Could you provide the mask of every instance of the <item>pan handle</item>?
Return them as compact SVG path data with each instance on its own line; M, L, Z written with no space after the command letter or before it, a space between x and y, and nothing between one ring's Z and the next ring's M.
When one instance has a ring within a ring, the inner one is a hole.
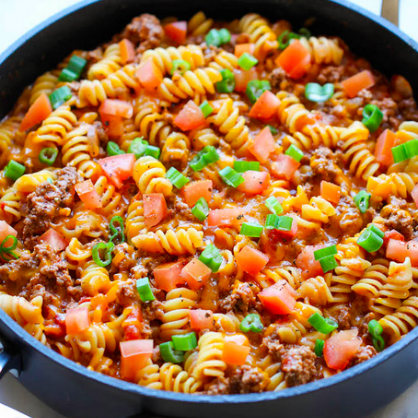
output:
M381 16L397 26L399 26L399 0L383 0L382 3L381 12Z
M0 380L9 370L16 370L19 374L22 368L21 356L19 351L15 348L10 343L6 341L5 337L0 333L0 349L3 351L0 351Z

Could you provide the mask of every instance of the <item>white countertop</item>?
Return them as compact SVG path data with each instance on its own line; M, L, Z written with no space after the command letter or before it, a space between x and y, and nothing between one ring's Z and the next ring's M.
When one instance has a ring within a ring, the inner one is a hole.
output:
M0 53L27 31L48 17L65 8L80 1L78 0L0 0ZM8 374L0 382L0 402L24 413L32 418L65 418L52 410L38 400L21 385L12 375ZM416 418L418 414L418 382L387 407L368 418ZM400 0L400 28L414 39L418 40L418 0ZM380 14L381 0L355 0L352 2L366 8L375 13ZM0 406L0 418L16 418L12 413L2 411Z

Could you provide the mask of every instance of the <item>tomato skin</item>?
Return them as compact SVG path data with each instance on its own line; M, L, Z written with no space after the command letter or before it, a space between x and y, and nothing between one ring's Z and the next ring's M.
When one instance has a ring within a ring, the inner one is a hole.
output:
M263 289L263 291L258 294L259 299L261 300L265 308L271 312L275 314L288 314L292 313L296 304L295 295L294 291L286 281L280 281L275 284L267 288Z
M248 246L245 246L238 254L236 257L236 261L239 267L243 269L247 273L254 276L262 270L269 261L269 256L265 254L258 250Z
M270 176L268 172L252 171L250 170L243 173L242 174L245 182L238 186L238 190L251 195L264 193L262 192L267 189L269 185L270 180Z
M280 104L280 100L270 91L267 90L259 97L251 109L249 113L250 117L259 119L265 121L271 119L276 113Z
M190 322L191 328L197 330L208 329L212 329L214 324L213 316L213 312L210 310L196 309L198 310L190 310L189 314L190 316Z
M197 202L200 198L204 198L208 204L210 202L212 197L213 185L212 180L204 180L192 182L184 186L183 192L184 196L186 202L189 207L193 207Z
M208 219L208 226L230 226L239 223L241 215L242 215L242 210L238 208L234 209L218 209L209 211Z
M55 251L58 252L62 251L68 246L68 242L65 240L63 236L53 229L51 227L49 230L39 237L39 241L48 243L51 248Z
M389 230L391 231L386 231L384 235L384 245L388 245L388 244L391 239L400 241L404 242L405 240L404 236L399 232L395 230Z
M120 342L121 362L121 378L128 380L133 380L138 371L143 368L151 357L153 352L153 340L144 340L139 339L133 340Z
M279 178L284 178L288 180L291 180L296 171L300 166L301 164L294 159L288 155L280 154L272 164L271 169L274 175Z
M148 228L156 225L160 223L165 217L167 213L167 207L165 198L162 193L154 193L150 194L144 194L143 197L144 212L145 224Z
M90 209L101 208L102 204L100 197L97 192L91 180L89 179L75 185L75 189L81 201L85 204L86 208Z
M67 334L75 335L80 333L87 329L90 325L90 320L87 306L81 306L67 311L65 321Z
M324 349L323 351L324 357L328 367L334 370L344 370L358 350L361 344L361 340L357 336L359 330L350 330L346 331L340 331L325 341Z
M296 79L301 77L306 74L310 67L311 63L311 55L309 51L301 44L299 40L295 40L279 55L275 62L278 66L282 67L289 77Z
M177 284L184 283L184 279L180 276L181 272L187 261L178 261L180 262L166 263L162 264L154 269L154 276L156 283L157 287L167 292L168 292L176 288Z
M129 326L125 328L125 336L124 334L125 341L140 339L141 335L140 331L137 325L129 325Z
M212 272L211 269L198 259L194 257L182 270L180 276L182 278L186 281L190 288L194 290L197 290L204 286L210 277Z
M268 159L270 154L276 149L276 144L274 140L273 136L269 128L270 127L266 127L255 137L254 144L250 145L248 149L262 164L266 163Z
M377 140L375 148L375 152L376 160L381 164L385 166L390 166L393 162L393 156L391 150L395 145L396 136L391 130L387 129L383 132L382 132Z
M173 22L164 26L164 30L167 36L169 37L175 42L179 44L183 44L185 42L187 33L187 22L185 21L179 21L177 22Z
M99 106L99 112L101 116L106 115L114 116L118 116L124 118L131 118L133 114L133 105L128 102L122 100L112 99L107 99Z
M151 58L144 63L139 66L135 73L135 75L145 90L152 92L156 90L159 86L163 80L163 76L160 70Z
M313 246L306 246L298 256L296 260L296 266L302 270L302 276L305 280L309 278L318 276L323 274L323 272L319 261L316 261L314 257L314 251L322 248L326 245L320 244Z
M341 84L348 97L351 98L357 96L360 91L371 87L375 84L375 80L372 74L369 70L364 70L342 81Z
M191 100L190 99L187 103L174 119L174 124L179 127L183 131L187 131L199 128L206 124L206 120L202 111L198 105Z
M19 128L19 131L23 132L31 128L44 120L51 114L53 110L50 101L48 97L45 93L42 93L30 107L27 112L22 121Z
M105 173L107 178L118 188L123 187L123 181L127 179L132 176L133 170L134 165L136 160L134 154L123 154L105 158L98 161L102 169Z

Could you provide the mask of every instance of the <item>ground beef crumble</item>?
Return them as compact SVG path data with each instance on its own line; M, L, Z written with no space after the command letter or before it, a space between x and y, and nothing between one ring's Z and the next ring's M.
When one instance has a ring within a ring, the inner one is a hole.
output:
M315 363L316 357L313 351L308 346L296 346L288 349L285 352L282 356L282 370L285 374L285 379L287 386L291 387L307 383L312 380L313 380L316 375L316 370Z
M259 369L259 368L248 365L244 365L236 368L230 378L230 392L238 394L251 393L259 393L263 391L267 386L269 382L269 378L267 374Z
M242 283L240 282L234 289L232 293L224 299L219 302L220 309L226 312L231 311L236 311L241 312L244 314L248 313L249 308L255 306L256 302L256 297L254 291L255 286L250 283Z
M376 349L372 346L370 345L366 345L368 346L363 346L359 348L359 349L351 361L350 366L353 366L361 363L370 359L376 355L377 353Z

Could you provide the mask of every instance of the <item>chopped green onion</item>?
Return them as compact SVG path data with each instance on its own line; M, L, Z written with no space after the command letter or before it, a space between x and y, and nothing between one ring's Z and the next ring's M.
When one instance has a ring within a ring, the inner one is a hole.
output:
M297 34L288 30L286 30L278 37L279 49L282 50L288 47L290 43L291 39L299 39L300 37L301 36Z
M159 159L161 152L160 148L159 148L155 146L148 145L146 148L145 153L145 155L154 157L155 159Z
M372 231L378 235L382 238L384 237L384 232L379 228L375 225L373 224L371 224L368 228Z
M222 80L216 83L216 87L218 92L223 93L231 93L235 88L236 83L234 74L228 69L224 69L219 72L222 76Z
M263 231L263 226L257 223L243 223L240 230L240 234L248 237L252 237L259 238L261 235Z
M276 197L272 196L267 199L266 198L265 204L266 206L273 214L278 215L282 213L283 212L283 208L279 201L278 201Z
M23 165L13 160L9 161L9 162L4 169L4 176L11 179L15 181L19 178L25 173L26 167Z
M262 331L264 327L261 321L260 315L258 314L249 314L241 321L240 326L240 330L245 333L249 332L250 331L256 333L258 333Z
M333 255L329 255L331 256L326 256L320 259L319 258L319 262L323 271L323 273L326 273L335 269L338 265Z
M192 350L197 347L197 340L195 332L190 332L190 333L179 335L173 335L172 337L172 341L174 345L175 350L186 351L188 351Z
M383 238L371 229L367 228L360 236L357 241L357 244L369 252L374 252L380 249L383 244Z
M228 29L224 28L223 28L218 31L221 42L221 44L223 44L227 43L231 41L231 34Z
M316 312L310 316L308 320L309 323L318 331L323 334L328 334L338 328L338 324L333 320L329 318L325 318L317 312Z
M17 248L18 242L18 241L16 237L12 235L7 235L1 243L0 248L0 257L5 261L9 261L4 255L5 253L8 254L18 260L19 256L12 251ZM6 246L6 243L10 240L12 240L12 244L10 246Z
M232 187L236 188L237 187L245 181L241 174L237 173L235 170L228 166L218 172L220 173L219 174L225 183Z
M113 242L114 239L119 236L119 240L118 238L119 243L121 243L125 242L124 229L124 221L122 217L120 216L114 216L110 221L109 226L110 232L111 230L110 242ZM119 225L115 227L115 223Z
M181 173L176 169L172 167L166 172L166 177L176 188L180 189L190 181L190 180Z
M76 55L72 55L66 67L69 70L78 75L78 77L79 77L87 64L87 60L83 58Z
M317 339L315 342L315 344L314 351L317 357L322 357L323 354L323 350L325 342L323 339Z
M184 361L184 353L181 351L177 351L174 349L174 345L172 341L167 341L169 342L161 343L159 346L161 355L164 361L176 364L181 363Z
M384 349L385 345L385 342L381 334L383 333L383 329L379 322L373 319L368 324L368 330L370 334L372 337L372 342L375 348L378 352L380 352Z
M334 86L332 83L328 83L322 86L317 83L308 83L305 87L305 97L309 100L313 102L325 102L333 96L334 92Z
M192 209L191 211L194 216L200 221L203 222L207 217L209 213L209 209L207 201L202 197L197 201L195 205Z
M250 171L259 171L260 165L261 164L257 161L234 161L234 170L241 173L243 172Z
M206 35L205 40L205 41L208 46L213 45L218 47L223 44L230 42L231 38L231 34L230 33L227 29L223 28L224 29L216 30L218 29L213 29Z
M271 86L268 80L252 80L247 83L246 92L246 94L251 103L254 104L257 100L265 91L270 90L271 90Z
M276 229L284 231L290 231L292 226L293 220L293 218L288 216L280 216L278 221Z
M298 34L303 37L310 38L311 36L311 31L308 29L304 27L302 28L298 31Z
M361 190L354 198L354 202L360 211L361 213L365 213L367 210L369 206L369 201L372 195L364 190Z
M46 164L50 166L52 166L56 160L58 154L58 150L55 148L51 147L47 147L42 149L38 157L39 161L44 164Z
M393 154L394 162L397 163L402 162L408 159L408 157L406 151L405 144L401 144L399 145L391 148L392 156Z
M185 72L190 70L192 68L191 67L190 63L184 60L174 60L172 63L172 68L170 72L170 75L175 75L173 74L178 73L182 76Z
M418 139L414 139L404 143L406 154L408 158L412 158L418 155Z
M320 260L320 259L328 256L332 256L337 254L338 253L336 245L332 245L327 247L314 251L314 257L316 261Z
M112 259L112 252L114 248L114 244L111 242L106 243L102 242L101 242L93 246L92 253L92 257L94 261L97 265L101 267L105 267L111 263ZM102 250L104 259L101 258L101 254L100 253Z
M53 108L54 109L56 109L72 97L71 89L67 86L63 86L52 92L49 96L50 101Z
M293 144L286 150L285 154L291 157L298 162L300 162L303 157L303 152L297 147Z
M109 141L107 144L106 151L109 156L112 156L125 154L125 152L124 151L120 149L118 144L112 141Z
M140 297L141 301L145 302L152 301L156 299L154 295L150 286L149 277L144 277L146 278L139 279L137 280L136 285L137 291Z
M278 134L278 130L274 127L271 125L267 125L267 126L270 130L272 134L272 135L276 135Z
M205 101L199 106L202 111L203 114L206 119L210 114L212 114L214 110L212 106L207 102L209 101Z
M76 80L80 77L77 74L67 68L64 68L61 72L58 78L59 81L64 82L71 82Z
M243 69L247 71L254 67L254 66L258 64L258 60L253 56L246 52L243 54L242 54L238 60L238 65Z
M199 171L208 165L215 162L219 160L220 158L214 146L207 145L200 151L195 156L190 163L190 167L195 171Z
M265 228L268 229L276 229L279 221L279 216L278 216L275 214L271 214L267 215L265 223Z
M201 254L199 258L200 261L202 262L211 269L214 273L218 271L223 261L223 257L220 253L219 249L212 244L209 244Z
M144 140L142 136L141 138L138 137L133 140L130 145L128 149L128 153L130 153L134 154L137 159L145 155L146 150L149 145L148 141Z
M362 122L367 129L371 132L375 132L379 127L383 120L384 115L381 111L377 106L372 104L369 104L364 107L362 114L363 118Z

